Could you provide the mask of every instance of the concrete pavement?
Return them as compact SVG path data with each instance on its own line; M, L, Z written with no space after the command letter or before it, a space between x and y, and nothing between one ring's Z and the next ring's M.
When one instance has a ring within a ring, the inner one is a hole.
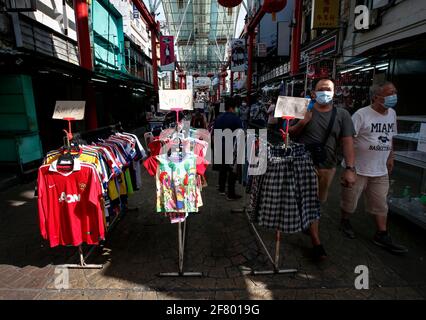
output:
M156 275L160 272L172 272L177 270L177 227L155 212L155 184L153 178L143 172L143 189L135 193L130 199L130 207L139 207L138 211L129 212L110 234L104 247L97 249L89 259L87 263L101 263L105 266L100 270L69 269L69 289L57 289L58 271L54 269L60 264L78 262L75 248L49 248L39 235L36 200L33 196L34 183L14 187L0 193L0 299L273 299L424 299L426 295L426 232L397 217L391 217L391 231L394 238L408 247L410 251L406 256L395 256L375 246L371 241L375 226L370 217L360 209L354 216L353 224L358 236L356 240L345 239L338 230L339 214L339 187L336 180L321 220L321 237L329 258L321 264L314 264L310 258L310 239L304 234L283 235L281 267L297 268L299 272L293 275L254 276L245 274L248 269L270 269L269 262L257 242L244 213L231 213L232 209L242 208L245 200L238 202L229 202L216 191L217 173L209 170L207 174L209 185L203 192L204 206L200 213L189 216L185 263L185 271L203 271L207 276L202 278L161 278ZM369 269L369 290L356 290L354 284L356 276L355 269L359 265L366 265ZM272 251L274 244L274 230L259 229Z

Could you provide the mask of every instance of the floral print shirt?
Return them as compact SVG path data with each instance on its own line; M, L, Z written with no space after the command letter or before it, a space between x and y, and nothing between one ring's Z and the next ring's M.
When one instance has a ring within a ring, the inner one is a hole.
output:
M158 165L156 175L157 201L157 212L198 212L198 207L202 205L200 191L199 187L200 181L197 175L197 156L191 154L187 154L181 159L173 159L173 156L170 157L165 154L157 156Z

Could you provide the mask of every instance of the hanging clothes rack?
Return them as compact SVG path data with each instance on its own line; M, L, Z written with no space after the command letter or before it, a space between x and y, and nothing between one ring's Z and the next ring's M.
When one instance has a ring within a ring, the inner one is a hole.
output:
M187 220L186 218L183 223L180 220L178 223L178 272L163 272L158 274L158 276L163 277L203 277L205 273L201 272L185 272L184 269L185 247ZM176 112L176 134L179 135L179 112L183 110L180 108L174 108L171 110ZM179 143L179 152L181 152L183 147Z
M71 122L74 119L63 119L68 121L68 130L63 130L66 134L64 138L65 143L64 143L66 147L70 148L72 141L79 142L82 140L88 143L90 143L100 138L106 138L115 132L119 132L124 131L120 122L116 124L103 127L88 131L72 133ZM71 264L63 264L59 267L74 269L102 269L104 264L90 264L86 263L87 259L92 255L96 248L104 246L101 244L97 245L92 245L85 255L82 244L77 247L79 258L79 263ZM121 210L120 212L113 220L108 226L106 230L106 235L109 234L122 218L124 212Z
M233 212L244 212L253 231L257 239L266 255L273 266L273 270L251 270L250 273L252 275L260 275L283 274L288 274L297 273L298 269L293 268L285 269L280 268L280 259L281 237L281 231L277 229L275 233L275 252L273 253L270 252L262 237L257 229L255 225L251 220L246 206L241 210L233 210ZM281 135L284 141L284 149L287 150L289 143L289 137L288 133L289 121L293 118L289 117L283 117L285 130L280 129ZM266 143L270 146L273 146L268 142Z
M84 253L82 245L81 244L77 247L78 249L79 259L79 263L77 264L63 264L59 266L63 268L76 269L102 269L104 265L100 264L87 264L86 261L90 255L94 252L96 246L92 246L89 250L85 256ZM68 131L64 129L63 131L66 133L64 140L66 141L66 145L69 149L71 142L75 137L72 132L72 130L71 121L74 119L63 119L67 121L68 121Z

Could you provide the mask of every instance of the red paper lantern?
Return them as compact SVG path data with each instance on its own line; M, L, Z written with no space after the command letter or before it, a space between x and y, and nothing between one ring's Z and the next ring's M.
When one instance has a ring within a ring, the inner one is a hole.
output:
M243 1L241 0L218 0L218 2L221 6L229 8L232 8L237 6Z
M287 4L287 0L264 0L263 8L265 12L273 14L272 15L272 21L275 21L276 19L276 13L280 11L285 8L286 4Z
M222 6L228 8L228 15L231 15L232 13L232 8L238 6L240 3L241 5L242 0L218 0L218 3Z

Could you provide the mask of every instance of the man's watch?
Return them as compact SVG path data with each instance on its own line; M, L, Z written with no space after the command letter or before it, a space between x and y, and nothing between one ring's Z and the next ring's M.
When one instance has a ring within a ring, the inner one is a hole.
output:
M348 170L352 171L352 172L356 173L356 170L354 166L346 166L345 169Z

